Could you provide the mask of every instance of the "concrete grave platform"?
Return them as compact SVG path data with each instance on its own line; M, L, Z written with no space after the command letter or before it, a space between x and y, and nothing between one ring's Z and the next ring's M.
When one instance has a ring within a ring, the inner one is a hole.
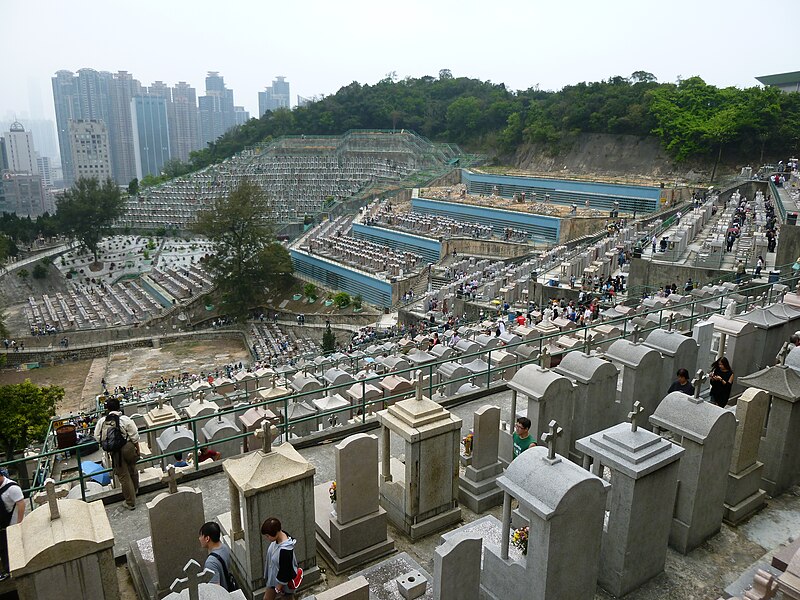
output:
M409 555L404 552L354 574L350 579L362 576L369 582L369 600L404 600L394 580L413 571L419 572L428 582L425 593L418 597L425 600L433 600L433 588L430 584L433 580L430 574Z

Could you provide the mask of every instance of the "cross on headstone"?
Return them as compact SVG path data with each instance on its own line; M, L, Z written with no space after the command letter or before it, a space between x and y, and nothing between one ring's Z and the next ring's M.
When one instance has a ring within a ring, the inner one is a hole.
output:
M633 343L638 345L639 341L639 335L641 331L641 327L637 324L635 324L632 331Z
M560 427L555 420L551 420L548 427L548 431L544 433L540 436L541 441L547 445L548 449L548 460L554 460L556 456L555 448L556 438L561 436L563 433L563 428Z
M416 371L415 375L416 375L415 385L416 389L415 397L417 401L423 401L423 384L422 369Z
M631 422L631 431L636 432L638 428L637 420L639 415L644 411L644 407L642 406L641 402L637 401L633 405L633 410L627 415Z
M189 589L189 600L200 600L199 587L200 583L208 583L213 577L213 572L209 569L204 569L196 560L189 560L182 571L187 575L185 578L178 578L174 580L170 587L170 591L179 595L185 589Z
M671 332L673 329L675 319L675 315L674 313L670 313L669 317L667 319L667 330Z
M544 347L541 352L540 357L540 367L543 369L550 367L550 356L547 347Z
M164 406L165 399L163 395L160 395L157 399L158 410L161 411L163 408L163 404Z
M691 381L694 389L694 398L699 399L700 395L700 391L702 384L706 381L707 377L706 373L701 369L699 369L696 374L695 378Z
M272 437L271 432L273 421L270 419L265 418L262 422L260 429L254 432L255 437L261 440L262 444L261 453L268 454L272 451L271 449Z
M592 341L593 341L592 337L588 335L586 335L584 343L584 353L587 355L591 354Z
M279 376L277 375L279 374L273 374L272 379L272 387L275 388Z
M777 364L781 365L785 365L785 361L790 351L789 343L785 342L782 346L780 351L776 357Z
M45 482L44 491L34 496L34 502L37 504L44 504L46 501L49 505L50 511L50 520L57 520L60 516L57 502L58 498L62 498L68 496L68 491L63 489L56 491L55 486L55 482L52 478L48 478Z
M179 475L176 472L174 465L170 465L168 468L166 473L162 476L161 481L163 483L168 483L169 488L168 491L169 494L174 494L178 492L177 479Z

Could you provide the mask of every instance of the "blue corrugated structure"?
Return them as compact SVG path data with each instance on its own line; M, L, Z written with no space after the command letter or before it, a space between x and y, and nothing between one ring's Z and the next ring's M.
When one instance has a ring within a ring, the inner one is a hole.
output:
M360 223L352 223L352 233L353 237L388 246L394 250L419 254L429 263L437 263L441 256L441 244L438 240L382 227L365 225Z
M526 177L480 174L462 168L462 183L466 185L469 194L490 196L496 190L496 194L510 199L516 194L526 193L526 199L532 199L535 192L537 201L544 201L545 195L549 195L549 202L568 205L575 203L582 208L588 199L591 208L613 210L615 201L619 202L619 211L630 213L635 211L640 214L658 211L662 190L657 187L639 186Z
M510 228L525 231L533 241L551 244L557 244L559 239L561 220L555 217L468 204L423 198L412 198L412 212L433 214L446 216L457 220L491 226L494 235L502 239L505 228Z
M371 276L364 272L336 263L325 258L312 255L293 249L289 249L295 271L304 275L332 290L343 291L353 296L360 294L365 301L380 307L390 307L392 303L392 287L390 282Z

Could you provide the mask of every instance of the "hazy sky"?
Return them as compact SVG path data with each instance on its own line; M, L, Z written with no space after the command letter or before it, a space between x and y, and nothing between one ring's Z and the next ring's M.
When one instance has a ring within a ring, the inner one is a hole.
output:
M110 71L128 70L145 86L159 79L171 85L181 80L190 82L202 96L206 71L219 71L235 95L235 102L256 115L258 94L277 75L285 75L290 83L293 106L297 95L330 94L349 82L374 83L393 71L401 78L436 74L448 67L454 74L505 83L509 89L558 89L567 84L605 79L642 70L652 72L661 82L697 75L716 86L757 86L753 76L800 70L800 38L781 17L793 4L766 0L756 3L737 0L663 0L483 1L406 0L397 2L292 0L280 2L229 0L137 0L131 3L114 0L0 0L0 15L4 24L0 38L0 120L9 112L54 118L50 79L58 69L77 70L85 67Z

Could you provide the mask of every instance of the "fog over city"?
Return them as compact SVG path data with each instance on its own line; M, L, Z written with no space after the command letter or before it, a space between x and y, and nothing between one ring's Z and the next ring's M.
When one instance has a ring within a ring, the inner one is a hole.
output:
M555 89L582 81L595 81L644 69L665 82L696 75L717 86L754 86L754 76L798 70L798 39L781 29L780 11L787 9L786 3L725 1L655 3L627 0L605 3L583 1L564 3L517 0L493 4L468 0L459 4L414 0L400 4L359 1L283 3L142 0L133 4L88 0L79 2L6 0L2 5L4 32L0 42L4 78L0 93L0 118L54 118L51 78L59 70L128 71L146 87L159 80L171 85L183 80L202 91L207 71L218 71L235 95L235 102L255 117L258 113L258 93L281 74L291 83L291 106L301 97L331 94L353 81L371 84L394 72L398 78L437 75L440 69L450 69L453 74L504 83L511 89Z

